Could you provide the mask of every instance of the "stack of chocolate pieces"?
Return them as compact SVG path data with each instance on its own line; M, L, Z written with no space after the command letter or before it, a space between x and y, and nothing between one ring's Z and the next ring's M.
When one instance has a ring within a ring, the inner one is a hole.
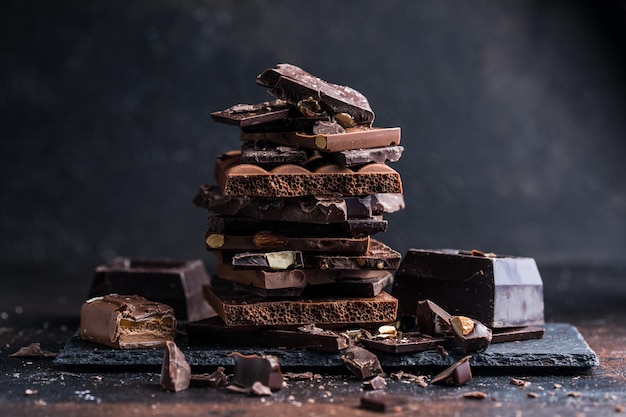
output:
M382 216L404 208L400 175L385 163L399 160L402 152L399 128L372 128L374 116L366 98L355 89L326 82L292 65L281 64L263 72L256 79L276 100L254 105L241 104L211 115L215 121L238 126L241 130L242 147L217 157L215 176L218 185L203 185L193 202L215 214L209 217L209 227L205 235L206 248L217 256L217 273L210 286L205 287L205 297L216 311L226 327L274 326L284 328L312 325L334 328L351 325L373 327L396 320L397 300L382 289L392 283L394 270L398 268L402 255L370 236L386 231L388 223Z

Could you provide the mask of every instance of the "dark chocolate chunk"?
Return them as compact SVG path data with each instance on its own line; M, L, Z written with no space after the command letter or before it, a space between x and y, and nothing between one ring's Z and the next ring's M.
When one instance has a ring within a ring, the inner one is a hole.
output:
M303 148L280 146L270 145L263 144L259 142L250 142L242 144L241 151L241 163L265 166L287 164L304 164L309 160L310 156Z
M244 355L238 352L233 352L228 356L232 357L235 363L233 376L231 382L235 385L240 387L251 388L255 382L259 382L273 390L278 390L282 387L283 381L283 376L281 371L279 362L277 357L272 355Z
M242 127L242 130L247 133L281 132L295 132L312 133L315 124L321 121L329 122L332 119L327 115L317 115L313 117L304 117L296 108L294 115L293 107L290 115L286 118L265 123Z
M185 390L189 387L191 374L190 367L184 355L173 341L167 341L162 365L160 382L162 389L177 392Z
M384 147L381 147L365 149L356 149L346 150L330 153L324 153L323 155L335 164L346 166L352 166L361 165L369 163L386 163L396 162L400 159L404 149L403 146L388 146Z
M360 343L367 348L388 353L398 354L416 352L421 352L436 349L438 345L452 346L453 340L451 337L434 337L417 333L403 333L401 338L396 338L378 339L371 337L362 337Z
M166 304L173 308L177 319L182 321L186 320L193 321L213 316L216 314L205 301L202 292L202 286L209 283L209 278L203 263L200 259L195 260L143 259L135 259L123 257L118 257L105 264L97 267L89 294L89 298L111 294L133 294L142 296L150 300Z
M398 297L400 304L399 315L414 315L419 300L429 299L436 303L451 314L468 316L480 321L492 328L501 328L527 326L536 326L544 324L543 284L534 259L504 256L486 256L475 253L453 250L428 250L410 249L403 259L395 277L393 293Z
M363 348L356 346L347 349L341 358L346 365L355 376L360 379L366 379L378 375L383 374L383 371L379 361L376 355Z
M492 331L482 323L474 319L463 316L452 316L450 320L451 325L455 338L464 352L480 352L486 350L490 345L492 338Z
M526 326L528 327L501 329L492 329L492 339L491 343L502 343L519 341L526 340L540 339L544 336L545 329L543 328L532 326Z
M363 382L362 387L365 390L381 390L386 388L387 386L386 380L382 377L382 376L378 375L373 378L365 381Z
M321 135L336 134L345 133L345 129L335 121L317 121L313 127L313 134L317 135Z
M48 351L42 349L39 342L35 342L23 347L22 347L17 351L7 356L14 357L25 357L54 358L58 356L58 353Z
M363 197L349 197L345 198L347 209L348 217L353 218L367 218L385 213L392 213L404 209L405 205L404 199L402 194L373 194Z
M218 388L225 387L228 383L228 376L224 373L225 367L219 366L216 371L210 374L191 374L191 381L194 383L202 383L207 385L211 388Z
M385 288L393 283L393 275L386 271L380 271L377 277L365 278L356 277L352 278L348 274L336 279L334 283L307 286L301 295L311 297L319 297L330 294L337 296L362 297L374 297L381 293Z
M418 302L416 316L418 328L421 333L433 336L450 335L452 330L451 328L450 321L451 315L436 304L429 300L422 300Z
M239 104L231 107L225 110L211 113L211 116L214 121L238 126L242 128L287 118L291 109L288 104L281 100L277 100L272 102L265 102L253 105L245 104Z
M443 371L432 378L431 384L438 384L460 386L464 385L472 379L472 373L469 361L472 356L466 356Z
M298 268L303 268L304 264L302 252L298 251L288 251L266 252L254 252L240 253L227 256L223 253L221 254L222 260L229 263L235 268L268 268L274 270L280 270Z
M367 253L362 255L317 254L311 253L307 253L303 255L304 263L306 268L315 268L325 270L357 270L366 269L393 270L397 269L402 255L380 242L372 238Z
M375 391L373 392L364 394L360 400L360 406L365 409L379 412L396 413L409 410L414 410L418 408L415 402L414 397L406 395L389 394L379 391Z
M352 88L327 82L314 76L298 67L290 64L279 64L274 68L270 68L266 70L257 77L257 83L268 88L270 93L277 98L282 99L293 105L298 105L302 100L313 99L319 104L320 109L333 115L337 113L348 113L356 123L369 126L373 122L374 114L365 96Z

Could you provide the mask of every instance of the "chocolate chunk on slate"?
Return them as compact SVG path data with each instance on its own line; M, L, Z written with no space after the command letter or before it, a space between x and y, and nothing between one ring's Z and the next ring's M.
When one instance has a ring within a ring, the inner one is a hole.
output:
M241 134L240 139L244 141L256 141L260 140L272 142L278 145L295 146L301 147L327 153L332 153L351 150L390 147L399 145L401 138L401 128L372 128L359 126L359 127L345 129L345 132L337 133L330 131L311 134L296 132L257 132L253 133L243 132Z
M384 164L369 164L354 170L336 165L325 165L305 167L291 164L283 165L267 170L255 165L247 164L239 164L240 151L232 151L218 157L216 165L216 178L224 195L243 195L263 197L292 197L323 194L330 195L337 194L346 196L371 194L376 193L402 193L402 186L400 176L396 171Z
M362 337L360 343L366 348L383 352L397 354L416 352L422 352L436 349L438 345L452 346L453 341L452 337L434 337L417 333L403 333L401 338L378 339L371 337Z
M304 299L288 300L272 300L245 293L214 289L204 286L205 297L216 310L227 326L277 326L302 325L313 323L318 325L381 324L392 322L396 318L397 300L384 292L372 298L342 298L330 297L320 300L308 300Z
M400 306L399 315L414 315L419 300L429 299L436 303L451 314L468 316L480 321L492 328L500 328L526 326L536 326L544 324L543 284L534 259L517 257L501 256L487 257L456 250L430 250L410 249L404 257L396 274L393 292L399 299Z
M472 373L469 361L472 356L466 356L443 371L432 378L431 384L436 384L460 386L464 385L472 379Z
M331 223L327 224L292 222L272 220L262 220L245 217L233 216L223 216L210 216L208 220L209 232L237 235L247 235L262 231L267 231L292 236L343 236L347 237L369 235L387 231L388 222L379 216L369 218L349 219L341 223Z
M54 358L58 356L58 353L47 351L42 349L39 342L35 342L23 347L22 347L17 351L7 356L14 357L37 357Z
M482 323L474 319L463 316L452 316L450 321L454 336L460 346L464 352L478 352L486 350L490 345L492 338L492 331Z
M187 324L186 328L190 339L195 342L200 342L212 345L217 344L226 344L252 346L262 346L278 348L296 348L327 352L338 352L348 347L348 339L345 335L332 331L319 328L312 325L303 326L295 330L284 330L261 328L247 328L226 326L220 318L213 318Z
M309 196L296 199L290 198L269 198L242 196L224 196L218 186L203 185L194 199L194 203L199 206L223 215L242 216L264 220L275 220L308 223L323 223L344 222L349 218L345 200L337 198Z
M194 383L200 383L208 385L211 388L218 388L225 387L228 382L228 376L224 373L225 367L219 366L216 371L210 374L191 374L191 381Z
M221 253L221 258L224 262L228 263L237 269L242 268L267 268L273 270L280 270L298 268L303 268L304 264L302 252L289 250L284 251L266 252L251 252L231 254L227 254Z
M327 82L291 64L279 64L274 68L269 68L259 75L256 80L257 84L267 87L272 95L289 103L297 106L299 102L311 98L317 102L322 110L332 115L339 113L347 113L354 119L355 123L370 126L374 119L374 114L365 96L352 88Z
M331 162L338 165L349 166L361 165L374 162L374 163L397 162L401 157L404 148L401 146L387 146L385 147L381 147L366 149L358 149L346 150L330 153L325 153L324 157L328 158Z
M82 305L80 312L80 334L82 339L121 349L129 349L162 346L169 340L173 340L176 323L173 309L165 304L149 301L142 297L131 295L122 295L112 294L90 299Z
M306 268L315 268L325 270L357 270L366 269L393 270L397 269L401 259L401 254L380 242L374 239L370 239L370 244L367 253L359 255L321 254L307 253L303 255L304 264Z
M167 341L162 365L160 382L162 389L177 392L185 390L189 387L191 374L190 367L184 355L173 341Z
M379 361L376 355L363 348L356 346L347 349L341 358L346 365L354 375L363 380L378 375L383 374L383 371Z
M89 298L111 294L133 294L142 296L150 300L166 304L173 307L176 319L194 321L216 315L204 299L201 287L209 283L209 278L202 260L137 259L118 257L107 263L96 268L91 288L89 292Z
M545 329L541 327L527 326L527 327L499 329L492 329L492 339L491 343L502 343L537 339L541 339L545 333Z
M450 335L452 330L451 328L450 321L451 315L436 304L429 300L422 300L418 302L416 316L418 328L421 333L433 336L446 335Z
M225 235L220 233L213 233L209 231L204 234L206 250L234 251L241 252L261 250L265 251L290 250L295 250L305 252L330 252L354 254L363 254L367 253L369 245L369 237L291 237L265 231L255 233L254 235L246 236Z
M365 409L379 412L394 413L410 410L415 410L418 408L413 397L406 395L389 394L379 391L376 391L364 394L360 400L360 406Z
M378 375L373 378L365 381L363 382L362 387L365 390L381 390L387 388L387 384L385 379L382 376Z
M231 383L240 387L250 388L255 382L259 382L273 390L278 390L282 387L283 377L277 357L272 355L244 355L238 352L232 352L229 356L233 358L235 364Z
M240 163L251 164L264 166L269 165L294 164L304 164L309 160L310 156L303 148L279 146L262 144L261 142L250 142L242 145Z
M265 102L253 105L247 104L239 104L231 107L225 110L211 113L211 116L214 121L228 124L238 126L242 128L287 118L290 112L290 108L288 104L281 100L277 100L272 102Z

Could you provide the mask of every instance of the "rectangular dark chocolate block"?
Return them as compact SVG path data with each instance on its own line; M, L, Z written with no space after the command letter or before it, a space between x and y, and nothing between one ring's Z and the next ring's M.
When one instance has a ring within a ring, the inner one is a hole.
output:
M365 269L394 270L398 268L401 258L401 254L380 242L372 238L367 253L359 255L323 254L308 253L303 255L304 264L306 268L318 268L324 270L358 270Z
M250 142L242 145L240 162L246 164L253 164L262 166L288 164L305 164L310 158L309 152L303 148L271 145L258 142Z
M369 163L389 163L396 162L400 159L404 149L402 146L386 146L367 149L355 149L321 154L332 162L336 164L350 167L351 166L361 165Z
M209 283L209 278L202 260L137 259L118 257L106 264L96 267L94 276L88 297L91 298L112 293L123 294L134 294L142 296L150 300L166 304L173 308L177 319L193 321L216 315L204 299L202 292L202 286Z
M332 119L330 116L322 114L310 117L306 117L301 114L297 108L292 107L290 114L287 118L271 121L265 123L242 127L242 131L249 133L272 132L312 132L316 123L321 122L328 122Z
M232 151L219 157L216 164L216 178L224 195L243 195L263 197L292 197L325 194L337 194L347 196L354 196L378 193L402 193L402 186L400 175L386 164L369 164L354 170L336 165L324 165L316 166L282 165L271 170L267 170L255 165L247 164L239 164L240 151Z
M314 323L319 326L328 325L371 325L388 323L395 320L397 308L397 300L385 292L381 292L378 296L371 298L339 298L333 297L317 300L270 300L249 294L224 290L213 289L205 285L205 297L216 310L227 326L299 326Z
M393 293L399 298L399 315L414 315L419 300L430 299L452 315L464 315L480 321L492 328L544 325L543 284L534 259L530 258L503 256L486 256L479 251L438 250L428 250L410 249L402 261L395 278Z
M290 110L289 104L281 100L277 100L272 102L265 102L253 105L245 104L239 104L231 107L225 110L211 113L211 116L214 121L228 124L238 126L242 128L265 123L276 120L284 119L288 117Z
M337 152L361 149L392 147L399 145L401 138L401 132L400 128L369 128L361 126L347 129L342 133L327 133L309 134L298 132L264 132L250 133L242 132L240 138L244 141L268 141L280 145L293 146L297 146L322 152L334 153ZM379 157L383 154L379 152Z

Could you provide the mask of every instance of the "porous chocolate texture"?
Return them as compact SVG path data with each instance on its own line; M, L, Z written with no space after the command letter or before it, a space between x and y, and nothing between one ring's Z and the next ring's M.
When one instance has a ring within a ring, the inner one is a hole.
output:
M410 249L404 257L396 274L392 294L399 299L399 315L414 315L419 300L430 299L450 314L468 316L480 321L489 327L497 328L544 325L543 284L534 259L530 258L503 256L486 256L476 251Z

